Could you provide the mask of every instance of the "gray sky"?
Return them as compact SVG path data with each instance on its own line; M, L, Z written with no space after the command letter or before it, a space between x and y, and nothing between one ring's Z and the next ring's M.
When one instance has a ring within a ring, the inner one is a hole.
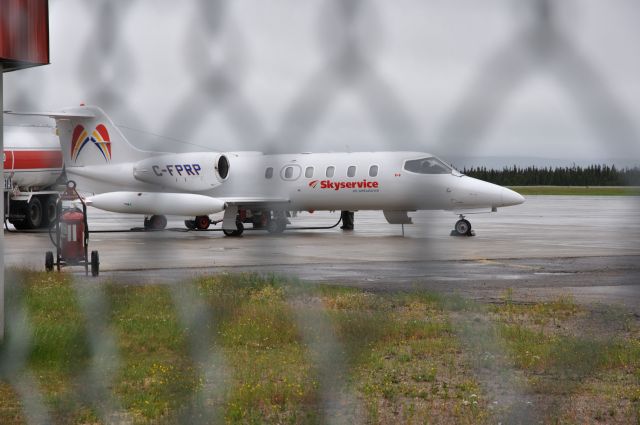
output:
M635 0L583 0L551 1L553 27L559 36L542 40L543 51L554 50L548 62L527 43L526 30L537 22L529 0L403 0L366 2L347 25L335 6L356 1L232 0L222 10L205 10L202 5L215 5L215 1L126 0L50 0L51 65L5 75L5 108L49 110L82 103L102 105L116 123L184 140L215 150L318 151L404 149L427 150L440 155L534 156L575 160L638 157L640 126L640 25L640 7ZM197 146L180 144L129 130L125 133L140 147L179 150L198 150ZM347 40L353 40L362 59L330 63ZM215 78L223 70L226 84Z

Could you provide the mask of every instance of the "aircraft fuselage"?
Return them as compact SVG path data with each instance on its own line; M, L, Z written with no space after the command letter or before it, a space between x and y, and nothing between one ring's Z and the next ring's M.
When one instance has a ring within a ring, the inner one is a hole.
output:
M452 169L417 170L407 166L407 162L435 158L428 153L414 152L383 152L315 153L264 155L253 152L226 153L230 165L227 179L217 187L196 193L222 199L230 198L269 199L286 201L288 210L464 210L502 207L521 203L523 199L520 195L508 189L463 175ZM140 181L133 176L134 162L109 165L85 167L66 167L70 178L77 180L79 189L91 187L94 193L113 191L114 185L134 191L163 192L166 188ZM163 161L154 164L152 155L150 159L152 173L165 173L177 182L185 180L185 187L190 187L188 179L195 179L202 173L214 168L215 164L201 161L184 164L166 164L169 154L162 154ZM192 194L194 190L183 190Z

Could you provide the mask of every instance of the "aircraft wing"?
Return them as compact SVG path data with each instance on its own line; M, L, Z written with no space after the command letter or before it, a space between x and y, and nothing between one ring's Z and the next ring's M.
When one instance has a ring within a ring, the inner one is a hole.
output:
M252 197L221 197L217 199L221 199L229 205L247 207L258 207L279 206L283 206L290 203L290 200L286 198L253 197Z
M73 111L65 112L67 111L51 112L18 112L5 110L4 113L9 115L32 116L39 116L48 117L56 119L63 118L95 118L95 114L90 111Z

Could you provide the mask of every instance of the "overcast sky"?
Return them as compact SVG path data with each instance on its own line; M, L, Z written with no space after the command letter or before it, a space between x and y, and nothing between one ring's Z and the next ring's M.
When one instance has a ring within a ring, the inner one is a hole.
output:
M131 0L50 0L51 65L5 75L5 109L51 110L81 103L101 105L139 147L167 150L219 150L316 151L414 149L445 155L527 156L599 161L607 158L638 157L640 126L640 7L636 0L556 0L546 27L538 27L532 0L402 0L365 2L363 8L340 12L338 5L357 1L233 0L216 10L214 1ZM151 137L132 128L186 141L193 145ZM343 47L352 45L354 54L338 55Z

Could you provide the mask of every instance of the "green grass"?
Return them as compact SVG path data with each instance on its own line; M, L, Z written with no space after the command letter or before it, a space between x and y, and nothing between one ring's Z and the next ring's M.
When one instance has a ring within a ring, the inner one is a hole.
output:
M513 304L507 295L503 304L493 305L490 310L497 325L496 332L505 343L508 360L517 369L523 371L532 391L554 399L583 400L583 405L575 405L573 409L566 405L550 404L551 409L547 413L549 421L553 416L562 423L580 423L590 420L602 421L607 416L620 422L635 423L640 420L640 334L637 325L629 325L628 314L621 315L617 312L592 312L578 305L569 297L561 297L555 301L528 305ZM579 415L575 409L581 409Z
M163 287L151 286L109 286L108 293L112 308L110 320L117 337L122 364L115 391L129 413L140 422L169 415L187 402L192 394L199 386L199 380L194 371L194 366L189 358L185 331L178 322L168 289Z
M323 336L299 315L326 319L339 350L327 369L336 372L366 423L496 423L500 413L493 409L491 387L486 387L482 360L489 352L501 356L501 363L524 377L527 388L539 395L546 420L576 423L612 418L620 422L638 421L640 405L640 341L637 323L622 312L595 315L566 296L547 302L525 304L513 302L513 291L508 291L500 302L485 306L461 297L424 292L406 293L374 293L352 288L306 284L252 274L228 275L224 274L187 282L211 313L196 335L180 321L170 286L157 285L132 286L113 284L90 286L89 291L100 291L109 307L105 323L117 342L119 369L109 390L135 424L184 423L183 415L200 395L205 406L217 408L226 423L324 423L322 383L328 378L320 371L308 343ZM28 371L33 375L54 423L101 423L94 405L84 398L83 378L92 359L83 317L71 279L66 274L19 272L20 279L9 279L8 306L25 305L33 332L23 370L7 370L7 345L0 348L2 375L0 379L0 424L20 424L26 421L14 383L18 372ZM218 383L224 390L218 399L208 399L201 366L191 358L191 338L209 342L222 356L226 374ZM487 341L505 348L469 345L466 321L494 334ZM8 334L9 343L17 336Z
M43 394L45 400L55 411L54 418L60 423L94 418L92 409L78 404L76 395L79 390L77 383L78 372L86 367L89 356L83 318L68 276L63 274L24 273L7 273L8 297L7 304L15 306L20 302L24 305L30 320L32 331L27 366L32 373ZM19 287L10 287L17 282L24 283ZM0 422L5 423L1 413ZM9 340L14 335L8 335Z
M576 196L640 196L640 187L636 186L624 187L623 186L617 187L583 186L510 186L511 189L523 195L553 195Z

